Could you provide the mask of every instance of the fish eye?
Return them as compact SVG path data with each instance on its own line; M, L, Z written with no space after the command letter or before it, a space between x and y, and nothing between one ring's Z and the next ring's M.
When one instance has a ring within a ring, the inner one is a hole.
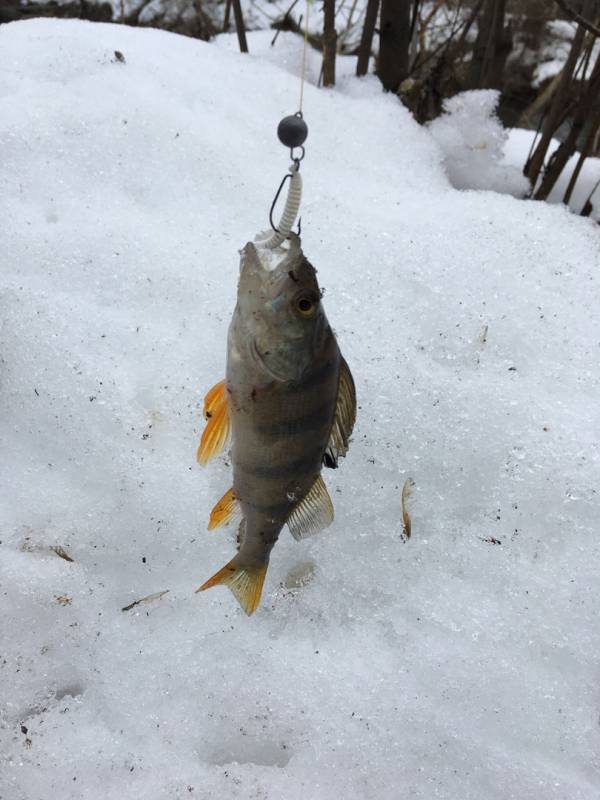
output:
M294 301L294 309L303 317L308 318L313 315L317 307L318 299L312 292L303 292L296 297Z

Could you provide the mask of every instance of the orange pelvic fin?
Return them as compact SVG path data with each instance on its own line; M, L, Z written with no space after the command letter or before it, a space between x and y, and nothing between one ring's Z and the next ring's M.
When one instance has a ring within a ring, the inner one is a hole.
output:
M212 530L223 525L229 524L239 511L239 505L234 495L233 489L231 487L215 505L211 512L208 525L208 530Z
M204 414L207 421L197 453L197 460L204 465L213 457L221 452L225 447L229 437L230 429L230 422L225 381L223 380L211 388L204 399Z
M216 585L226 585L234 595L247 615L251 615L259 605L268 564L246 566L242 566L239 554L213 576L195 591L198 592L203 591Z

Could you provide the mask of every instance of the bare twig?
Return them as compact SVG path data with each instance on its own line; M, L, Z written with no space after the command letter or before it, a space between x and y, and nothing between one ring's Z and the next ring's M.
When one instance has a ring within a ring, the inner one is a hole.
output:
M550 81L529 107L523 112L517 122L516 127L530 127L533 115L542 108L535 135L532 140L525 164L528 164L537 145L538 139L543 126L555 92L562 78L564 66ZM582 71L581 80L584 80L587 70L587 64L593 48L594 38L590 36L590 42L586 51L577 65L573 74L573 79L577 78ZM564 107L560 120L554 127L560 127L571 112L575 100L571 97Z
M527 158L525 164L529 163L533 153L539 137L544 120L545 116L545 110L541 115L538 124L535 135L532 139ZM531 187L531 191L533 191L533 187ZM519 125L516 127L520 127Z
M426 44L425 37L426 31L439 9L443 4L445 0L436 0L427 16L422 19L419 28L419 41L420 49L423 53L426 49Z
M537 200L546 200L549 194L569 160L575 154L577 142L586 122L590 117L594 103L600 92L600 54L597 59L586 87L581 93L580 97L574 106L571 124L569 132L551 156L545 169L541 183L534 196Z
M597 27L574 9L564 0L555 0L556 4L573 20L579 24L583 28L594 35L596 37L600 37L600 28Z
M281 23L282 25L291 19L289 15L299 1L300 0L294 0L286 11L281 19ZM271 42L271 46L275 46L274 45L283 27L278 27L278 28ZM227 0L228 6L231 2L231 0Z
M505 25L506 13L506 0L485 0L483 10L478 21L478 32L473 50L470 67L470 88L474 89L483 88L502 88L503 72L506 59L512 47L512 34L510 24Z
M240 50L243 53L248 53L248 48L245 27L240 0L232 0L236 29Z
M526 127L530 126L532 117L541 109L546 105L548 101L552 96L560 80L562 68L548 83L540 93L536 97L532 103L522 112L517 122L516 127ZM541 117L536 135L539 135L542 119ZM528 155L529 160L532 151Z
M338 27L337 46L337 53L341 54L358 55L359 45L362 32L362 20L360 16L363 12L362 8L358 20L354 19L358 3L358 0L352 0L346 21L341 27ZM339 8L336 8L336 23L340 26L339 17Z
M124 612L128 611L141 604L151 602L158 599L162 598L165 594L169 593L169 590L164 590L149 595L137 600L126 606L121 609Z
M582 81L586 79L588 69L596 42L596 37L589 35L588 38L587 49L586 47L585 52L580 64L582 73L581 78ZM579 72L579 67L576 71L576 77Z
M353 0L349 13L347 23L345 28L338 36L338 52L341 52L341 47L345 42L349 34L353 27L353 18L356 8L358 0Z
M578 26L565 64L553 95L542 129L541 138L532 155L528 160L523 171L533 187L535 186L543 166L545 157L552 138L559 125L559 121L569 100L569 94L573 79L573 73L577 65L584 41L584 30L582 26ZM586 0L585 8L590 7L590 0Z
M592 203L592 198L596 191L600 186L600 178L594 186L592 190L588 196L581 211L580 215L586 217L590 216L593 208Z
M396 92L402 82L407 77L409 70L410 36L410 18L411 4L410 0L381 0L379 43L376 72L385 90Z
M380 3L380 0L368 0L361 40L359 47L356 71L357 76L367 75L372 46L373 37Z
M322 62L323 78L323 85L326 87L335 85L335 66L337 46L337 33L335 27L335 0L324 0L323 10L324 14L323 45L323 58Z
M412 40L416 27L417 20L419 15L419 8L422 0L413 0L412 10L411 10L410 33L410 39Z
M459 6L454 17L450 33L447 39L445 40L419 62L418 58L406 77L410 77L419 69L420 69L442 51L448 47L458 33L463 32L459 43L463 42L478 13L484 0L478 0L469 18L457 26L460 15L461 3Z
M228 32L230 24L231 6L231 0L226 0L225 10L224 15L223 32Z
M600 131L600 110L597 110L595 119L590 128L588 135L581 150L578 161L572 174L563 199L565 205L569 204L574 188L586 158L591 155L596 140Z

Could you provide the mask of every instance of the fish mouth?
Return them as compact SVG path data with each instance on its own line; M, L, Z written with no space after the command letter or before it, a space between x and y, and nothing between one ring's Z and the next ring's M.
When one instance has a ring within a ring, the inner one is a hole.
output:
M302 255L301 242L299 236L291 233L287 241L273 250L263 247L261 237L252 242L248 242L241 252L243 257L240 263L240 274L244 270L246 258L254 269L258 269L267 274L276 272L284 263L286 266L285 273L298 262ZM272 235L270 230L268 236Z
M287 376L283 376L272 369L266 362L263 356L258 349L256 338L253 337L250 348L251 355L256 362L261 366L264 371L277 381L281 382L285 382L289 379Z

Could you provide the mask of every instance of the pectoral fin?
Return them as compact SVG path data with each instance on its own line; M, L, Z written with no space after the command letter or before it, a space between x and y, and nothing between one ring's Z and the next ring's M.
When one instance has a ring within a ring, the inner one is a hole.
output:
M356 398L354 382L349 368L343 357L341 361L335 414L326 451L323 458L324 465L335 469L338 465L338 459L346 455L356 416Z
M334 517L334 509L331 499L321 476L319 475L310 490L301 502L293 510L286 521L293 537L298 540L308 537L322 530L330 525Z
M240 556L237 555L212 577L196 590L196 592L203 591L216 585L226 585L237 599L246 614L251 615L259 605L268 564L254 565L250 566L241 564Z
M234 518L240 514L240 510L239 505L233 493L233 488L230 488L215 505L211 512L208 525L208 531L218 527L229 524Z
M208 420L212 415L216 407L226 396L226 384L225 380L221 380L212 387L205 396L203 409L204 417Z
M197 453L197 460L204 465L213 457L221 452L226 446L230 432L230 421L225 380L212 387L206 395L204 401L204 415L207 421Z

